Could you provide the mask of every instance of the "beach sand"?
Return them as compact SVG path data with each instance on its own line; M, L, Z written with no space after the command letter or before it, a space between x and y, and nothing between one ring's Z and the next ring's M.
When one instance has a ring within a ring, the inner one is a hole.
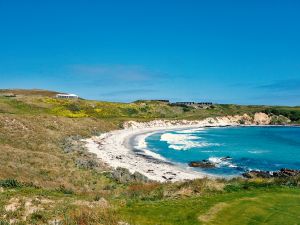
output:
M131 173L138 172L152 180L161 182L172 181L172 182L200 178L209 177L213 178L215 176L192 170L192 168L171 163L159 155L147 149L145 138L155 132L178 129L197 128L223 126L238 126L241 119L249 116L243 115L245 116L231 116L215 118L208 118L204 120L195 121L179 120L172 121L166 120L157 120L141 123L133 121L130 121L124 124L124 129L109 132L101 135L86 139L86 146L90 152L95 153L99 159L108 164L110 167L115 168L120 167L128 169ZM252 121L249 120L246 124L251 125Z

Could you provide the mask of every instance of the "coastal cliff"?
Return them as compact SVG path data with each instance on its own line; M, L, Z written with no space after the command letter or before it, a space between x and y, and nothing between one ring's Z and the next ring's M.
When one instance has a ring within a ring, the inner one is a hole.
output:
M241 115L228 116L216 117L215 118L211 117L201 120L155 120L147 122L143 122L129 121L125 122L123 126L125 129L144 128L162 127L167 128L165 127L184 126L226 126L249 125L275 125L280 124L280 125L289 123L291 121L287 118L282 116L281 119L281 123L276 123L278 116L274 115L269 115L263 112L259 112L251 116L247 114Z

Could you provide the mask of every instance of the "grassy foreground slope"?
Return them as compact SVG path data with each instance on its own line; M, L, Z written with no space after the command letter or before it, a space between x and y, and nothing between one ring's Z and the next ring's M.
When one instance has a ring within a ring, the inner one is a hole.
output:
M242 187L244 181L216 181L204 180L174 184L141 183L134 181L126 183L121 183L112 178L108 168L85 151L78 140L82 137L86 137L122 127L122 123L127 120L178 119L200 119L212 116L232 115L248 113L249 115L263 111L277 115L284 115L292 119L292 123L300 123L300 107L285 107L218 105L206 110L185 107L171 106L161 102L141 101L129 104L104 102L85 100L60 100L53 98L56 92L40 90L1 90L0 94L0 224L48 224L58 220L60 224L118 224L121 220L133 224L214 224L222 218L227 218L229 224L243 222L250 224L259 224L262 220L247 222L247 218L240 215L236 221L236 210L244 204L245 210L252 210L255 216L253 206L257 207L263 218L268 217L279 212L283 215L288 224L297 224L299 213L289 210L287 214L283 209L290 203L291 208L298 207L299 199L295 197L298 193L299 180L289 181L268 180L264 181L254 181L249 191L248 186ZM267 200L273 202L279 206L265 210L264 205L259 203ZM257 201L240 201L238 199L253 195L257 197ZM1 96L4 93L14 93L17 97L9 97ZM229 188L237 182L240 187L233 191ZM261 187L261 183L270 183L272 187ZM271 198L277 192L279 197Z
M127 220L134 224L166 224L171 225L176 224L180 225L195 224L220 225L260 224L299 224L300 218L300 189L282 188L269 188L259 189L231 192L200 197L182 198L174 200L167 200L152 202L142 202L130 205L122 210Z

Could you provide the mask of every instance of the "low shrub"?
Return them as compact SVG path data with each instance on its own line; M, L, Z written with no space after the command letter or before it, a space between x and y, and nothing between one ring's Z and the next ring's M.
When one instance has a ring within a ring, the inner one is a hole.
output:
M47 220L45 216L42 211L37 211L33 213L32 213L30 217L30 218L33 223L44 222L42 223L47 223Z
M299 176L290 177L282 178L278 178L274 179L274 183L277 185L281 185L291 187L300 187L300 176L298 175Z
M6 179L4 180L0 180L0 187L9 188L16 188L21 187L24 185L18 181L14 179Z
M251 179L243 181L244 180L237 180L231 181L225 186L224 190L228 192L240 191L241 190L247 190L257 188L266 188L270 187L275 186L274 179L258 178L254 178L256 179Z
M8 222L4 220L0 219L0 225L10 225L9 222Z
M120 183L129 183L140 182L145 183L149 181L149 179L145 176L137 172L131 174L129 170L125 168L122 168L118 167L110 174L110 178L114 179L115 180Z
M60 187L56 189L58 191L64 193L62 194L66 194L70 195L74 194L74 191L65 187L66 186L61 185Z
M120 220L119 217L113 209L109 208L96 208L84 207L81 207L74 209L66 213L64 219L59 223L65 225L71 224L88 225L96 225L100 224L111 225L115 225L119 224Z
M145 184L134 184L129 186L127 192L128 197L132 199L133 198L135 198L143 200L159 200L163 198L164 196L163 192L163 188L161 184L157 183L149 183Z

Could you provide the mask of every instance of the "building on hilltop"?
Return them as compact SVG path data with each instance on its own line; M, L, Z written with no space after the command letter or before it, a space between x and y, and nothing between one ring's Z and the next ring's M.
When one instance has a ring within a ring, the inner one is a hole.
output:
M72 94L56 94L56 98L69 99L77 99L80 97L78 95Z
M211 102L200 102L196 104L199 104L197 105L210 106L214 104Z
M177 105L181 106L179 105L184 106L191 106L197 104L194 102L176 102L173 104Z
M153 99L155 100L150 100L153 101L166 103L170 103L170 101L165 99Z
M211 102L202 102L196 103L198 102L174 102L176 103L171 103L171 105L177 106L190 107L197 108L201 108L206 109L211 107L212 105L213 107L213 103Z
M6 97L9 98L16 97L16 94L12 93L2 93L4 94L0 94L0 96Z

